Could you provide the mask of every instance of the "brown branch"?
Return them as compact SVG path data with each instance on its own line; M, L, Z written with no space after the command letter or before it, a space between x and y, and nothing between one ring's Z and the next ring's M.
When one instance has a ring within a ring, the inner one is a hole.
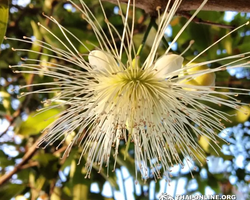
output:
M0 138L1 137L6 134L10 127L14 125L17 119L30 102L32 95L27 95L29 96L26 96L24 100L19 106L17 110L13 113L12 117L9 121L9 124L7 128L0 134ZM31 74L30 80L26 83L29 84L27 85L32 84L34 78L34 74ZM31 92L32 91L32 87L30 87L27 89Z
M202 9L202 10L213 11L231 11L246 12L250 12L250 1L248 0L209 0L206 4ZM158 7L162 7L160 8L165 9L166 5L168 2L168 0L135 0L136 7L143 9L147 13L149 13L155 15L156 13L156 8ZM200 5L203 1L204 0L183 0L183 1L179 8L179 11L187 11L196 10ZM117 3L117 0L104 0L115 4ZM120 2L125 3L129 2L128 1L128 0L120 0ZM174 0L171 1L174 2Z
M27 163L34 155L38 148L37 147L37 142L35 142L28 150L23 157L21 162L17 165L16 165L12 171L7 174L4 174L4 175L0 177L0 186L7 182L12 176L20 171L20 170L25 169L31 167L38 166L39 164L39 162L35 161L28 163ZM65 150L66 147L64 147L53 153L61 153L61 151ZM36 140L39 141L43 138L44 134L46 134L46 132L45 132Z
M216 26L222 28L234 30L232 29L236 28L235 26L223 24L213 22L205 20L203 20L197 17L196 17L191 20L197 24L200 24L212 26ZM186 12L182 11L184 12L178 12L178 15L186 18L189 19L193 16L192 15L185 11Z
M29 102L30 101L30 97L27 96L23 102L24 103L20 104L19 108L14 112L11 119L9 120L7 121L9 121L9 125L6 128L0 135L0 137L1 137L6 134L10 127L14 125L17 118L18 118L25 107Z
M21 169L26 169L32 167L39 166L39 162L35 161L31 162L30 162L21 166Z
M17 173L21 170L22 170L23 166L31 159L29 158L32 158L35 153L37 149L37 143L35 142L28 150L23 157L22 161L14 167L14 169L10 172L0 177L0 186L7 182L13 175ZM38 142L43 136L43 134L39 137Z
M229 86L233 88L249 88L249 82L247 79L246 81L242 80L238 80L235 78L231 78L231 79L228 83L227 81L225 82L219 81L221 82L216 82L216 85L224 87L228 87Z

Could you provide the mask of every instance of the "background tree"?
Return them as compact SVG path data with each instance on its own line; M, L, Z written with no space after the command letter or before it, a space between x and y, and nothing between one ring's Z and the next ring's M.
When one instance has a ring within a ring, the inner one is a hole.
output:
M59 112L56 108L35 116L36 109L41 107L41 101L51 97L43 94L31 95L18 99L20 85L51 81L42 74L38 76L19 74L14 74L8 66L13 65L20 62L20 57L31 57L36 55L24 53L20 55L12 51L10 47L28 48L42 52L46 51L35 44L31 45L14 41L4 41L1 46L0 63L1 76L0 81L1 88L0 95L0 171L0 196L2 200L17 199L49 199L53 200L66 199L127 199L157 199L161 192L168 192L172 195L183 193L190 194L198 192L205 194L210 189L216 193L227 194L237 194L238 198L249 199L250 165L249 167L250 153L249 121L247 122L249 115L244 115L240 112L231 118L232 123L225 124L225 126L234 128L228 129L230 138L220 134L232 144L228 146L221 144L223 151L218 155L201 137L199 142L208 157L209 163L202 159L203 168L197 166L193 180L187 168L182 169L175 166L171 186L163 181L155 183L153 177L146 183L140 182L135 186L134 179L134 170L133 149L129 149L130 157L123 160L125 149L121 148L118 158L118 166L116 172L107 177L105 173L98 174L96 168L92 173L91 179L84 179L84 160L77 166L81 150L76 145L68 158L62 157L68 143L68 140L57 149L59 142L45 149L36 149L35 141L41 136L41 131L49 124L48 117ZM8 3L10 12L7 31L9 37L21 38L25 35L34 37L62 48L49 34L40 29L36 22L41 22L60 37L60 32L55 24L42 16L43 12L56 18L60 23L71 31L81 40L96 44L96 41L88 24L83 20L81 15L69 2L52 0L31 0L27 5L22 1L12 1ZM196 54L227 33L233 28L245 23L250 18L250 14L241 12L249 12L249 1L228 1L223 6L210 1L205 9L214 10L209 12L203 11L197 16L178 40L173 50L178 53L182 52L188 45L190 40L196 40L190 51L185 54L187 59L191 59ZM250 35L249 26L246 26L226 38L209 51L201 60L210 59L215 59L229 55L249 51ZM135 26L135 42L138 47L147 29L151 16L154 17L156 5L164 8L164 1L151 1L152 4L137 0L138 6L143 9L136 12L138 19ZM195 9L198 1L184 1L178 15L167 29L165 38L162 42L162 52L167 44L176 34L190 16L190 10ZM238 69L232 76L226 70L218 74L216 80L216 85L249 88L249 82L250 74L248 70ZM123 27L118 16L118 8L115 4L105 3L105 8L108 14L108 18L120 31ZM97 19L103 20L102 12L97 0L86 0L85 2L94 13ZM8 9L6 1L0 1L1 22L0 26L1 30L0 37L4 35L4 13ZM156 31L152 28L148 35L144 49L146 55L151 47L151 41ZM239 11L230 22L225 20L226 12L217 12L228 10L226 9ZM238 98L245 102L250 102L249 96L242 96ZM83 54L85 50L78 44L74 44ZM223 107L220 109L228 113L234 112ZM47 56L42 56L38 59L49 60ZM111 191L107 192L107 185L111 185ZM224 63L215 63L212 68ZM27 91L33 91L31 86ZM58 60L51 60L52 63ZM93 48L90 44L89 48Z

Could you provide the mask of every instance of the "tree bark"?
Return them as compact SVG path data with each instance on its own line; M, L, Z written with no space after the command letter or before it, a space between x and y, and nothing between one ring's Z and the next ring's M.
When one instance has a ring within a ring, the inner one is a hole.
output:
M250 12L250 0L209 0L206 4L202 9L202 10L211 11L231 11L246 12ZM164 10L168 1L169 0L135 0L136 7L143 9L147 13L155 15L156 13L156 8L160 6L162 10ZM204 0L183 0L179 8L179 11L187 11L196 10L200 5L203 1ZM117 0L103 0L106 1L111 2L116 4ZM122 3L126 3L129 1L127 0L119 0ZM173 3L174 0L172 0Z

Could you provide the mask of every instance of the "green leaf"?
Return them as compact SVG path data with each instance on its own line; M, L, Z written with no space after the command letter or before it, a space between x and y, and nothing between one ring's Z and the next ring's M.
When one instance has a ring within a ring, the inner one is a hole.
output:
M4 153L4 151L0 150L0 166L2 167L6 167L12 165L14 165L15 164L14 160L13 160Z
M157 181L155 184L155 192L159 193L160 189L160 181Z
M88 185L82 184L75 184L73 188L73 200L86 200L88 199L89 187Z
M2 98L2 102L3 106L5 109L5 110L9 111L11 106L11 98L10 94L4 91L0 91L0 98Z
M65 161L61 166L60 170L62 171L67 167L69 167L74 160L76 156L78 149L77 148L73 148L70 153L66 160Z
M91 182L90 179L85 179L84 177L86 176L82 173L85 171L83 166L79 165L79 166L76 165L76 161L72 161L71 168L70 176L72 177L71 181L72 185L72 190L73 198L71 199L76 200L86 200L88 199L88 195Z
M51 200L61 200L61 188L59 187L55 187L55 190L54 188L53 192L51 196Z
M245 169L238 168L236 171L236 174L239 180L242 181L245 179L246 174Z
M34 157L33 159L39 162L40 167L40 172L39 172L42 177L43 178L48 180L53 179L58 172L58 157L57 157L52 154L48 153L43 153L41 152L35 156Z
M196 176L196 180L198 184L198 190L201 194L205 194L205 190L207 185L207 180L205 180L198 176L197 178ZM188 183L187 186L189 185Z
M37 23L35 23L32 19L31 24L33 31L33 35L35 36L36 40L41 40L43 39L42 34L41 34L38 26ZM43 47L39 46L39 43L35 41L32 44L31 50L36 52L40 52L42 48ZM33 59L37 59L39 56L39 54L37 53L29 52L29 58Z
M14 197L19 194L25 189L25 185L19 184L12 184L8 183L10 184L6 184L0 187L0 195L1 199L5 200L10 199L13 197Z
M19 134L27 136L35 134L38 134L45 128L55 120L54 116L60 113L62 110L58 108L54 108L36 115L35 114L37 113L31 113L27 120L21 123L21 124L18 131L16 132Z
M2 43L4 38L7 27L8 18L9 12L9 7L8 0L0 0L0 14L1 12L0 19L0 44Z
M23 184L28 183L29 183L29 176L31 169L32 168L25 168L27 169L23 169L17 173L18 179L22 181L22 183L25 183Z
M57 157L52 154L48 153L40 153L33 157L33 160L35 160L39 162L39 164L45 167L48 165L52 164L50 163L58 159Z

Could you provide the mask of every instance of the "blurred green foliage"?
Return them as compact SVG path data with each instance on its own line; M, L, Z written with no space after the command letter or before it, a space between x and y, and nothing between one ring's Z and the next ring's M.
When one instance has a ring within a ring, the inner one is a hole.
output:
M150 185L154 181L153 177L146 183L139 181L141 193L135 192L136 186L132 184L130 189L125 187L125 177L118 183L117 173L111 172L108 177L105 169L98 173L99 167L95 166L90 178L85 178L84 156L79 165L77 165L81 152L81 148L74 146L67 158L63 156L65 151L67 156L67 145L70 143L66 140L62 145L59 140L45 149L38 149L34 156L29 159L22 165L20 170L6 183L0 186L0 200L9 200L13 197L17 200L29 199L33 200L37 199L44 200L48 199L57 200L114 199L114 191L120 191L121 195L126 199L124 191L132 191L135 199L148 199L150 195L156 200L158 191L164 191L162 183L157 182L153 191L143 185ZM53 62L60 62L43 55L39 58L34 54L25 52L18 54L12 51L10 47L21 48L26 48L50 54L35 43L32 44L6 40L1 47L0 64L1 75L0 80L1 89L0 94L0 118L1 126L0 131L1 135L0 142L0 177L12 170L14 166L18 164L28 150L35 142L45 127L54 120L51 116L58 114L63 108L53 109L35 116L36 110L42 106L41 102L51 97L47 94L34 94L18 99L19 86L33 83L50 82L50 78L41 75L14 74L7 66L16 64L20 62L20 57L27 57ZM211 156L213 162L210 167L202 157L203 168L199 167L193 172L194 180L188 171L179 170L173 177L173 182L177 184L180 179L186 179L185 192L189 194L199 192L203 195L208 186L217 193L228 194L236 193L242 188L248 187L250 173L248 164L250 159L250 137L249 126L238 128L242 132L240 140L236 134L224 139L232 143L228 148L245 147L244 153L230 150L226 153L222 153L219 148L215 148L220 154L201 140L199 141L207 157ZM36 25L38 21L59 37L64 37L56 25L42 15L44 11L48 16L52 15L61 24L73 33L92 50L98 44L89 25L84 21L80 12L69 7L70 3L65 1L45 0L32 0L27 6L19 5L13 0L10 4L10 12L7 35L9 37L19 38L32 36L49 43L53 46L64 49L63 45L57 41L47 32ZM188 60L231 30L214 26L191 23L178 40L176 52L181 53L188 45L190 40L196 41L189 51L184 56ZM249 51L250 35L248 25L227 37L208 51L205 55L200 57L199 61L211 60L235 54ZM231 75L226 71L217 74L216 85L249 88L247 76L239 79ZM149 22L150 17L139 9L136 14L138 18L135 23L135 43L137 47L141 44L143 36ZM125 148L121 147L117 160L117 171L122 172L121 166L126 167L133 181L135 180L135 174L133 154L133 148L129 149L130 156L124 161ZM120 17L114 11L115 5L108 3L104 3L107 17L112 24L121 32L123 27ZM215 22L221 24L229 24L224 18L225 12L204 12L199 13L198 17L203 20ZM107 32L102 12L97 0L86 0L85 2L93 12L103 28ZM172 34L164 36L169 43L188 20L182 17L175 17L171 24ZM3 37L5 28L1 25L7 22L4 13L7 9L0 0L0 43ZM246 22L250 14L238 13L230 24L236 27ZM151 47L155 32L153 28L149 34L141 58L145 59ZM239 113L238 117L232 117L231 123L224 124L228 127L247 121L250 116ZM112 188L112 197L108 198L102 193L104 186L108 182ZM240 168L236 163L237 156L244 154L245 164ZM81 46L76 40L72 39L72 43L83 55L87 50ZM219 171L213 170L213 166L217 166L219 162L226 163L224 168ZM92 183L98 183L99 193L90 190ZM250 102L249 96L238 96L243 102ZM188 188L195 179L197 188ZM233 114L232 110L222 107L221 110ZM164 53L164 47L162 43L159 54ZM215 63L209 67L216 67L224 63ZM34 89L28 87L23 91L31 91ZM202 177L204 170L207 175ZM230 181L233 176L236 181ZM244 141L238 145L237 141Z
M1 44L4 38L5 33L7 28L8 21L9 9L8 0L1 0L0 3L0 14L1 12L0 19L0 44Z

